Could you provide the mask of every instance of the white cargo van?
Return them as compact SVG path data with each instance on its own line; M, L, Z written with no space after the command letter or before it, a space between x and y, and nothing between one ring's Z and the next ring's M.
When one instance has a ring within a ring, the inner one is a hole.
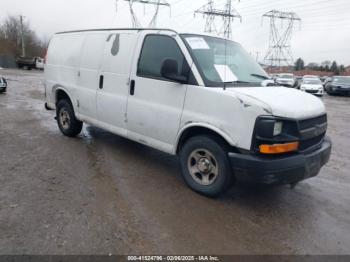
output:
M105 129L111 132L173 155L178 155L184 180L193 190L208 196L217 196L238 181L268 184L294 184L304 179L315 176L329 159L331 151L331 141L326 137L327 117L323 103L317 97L292 89L267 85L268 76L265 72L238 43L219 38L193 34L179 34L172 30L154 29L103 29L57 33L52 39L49 46L45 74L47 109L56 109L58 126L64 135L73 137L81 132L83 122Z

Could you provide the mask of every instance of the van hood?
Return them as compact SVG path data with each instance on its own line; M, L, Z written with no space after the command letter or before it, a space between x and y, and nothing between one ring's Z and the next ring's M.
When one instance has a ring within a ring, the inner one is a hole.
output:
M239 99L246 102L244 98L248 98L248 103L252 103L251 99L257 100L262 103L268 108L272 115L280 117L284 117L288 118L299 119L311 118L325 113L325 107L322 101L318 98L312 95L299 91L299 90L282 87L254 87L252 88L240 88L226 89L230 92L234 92Z

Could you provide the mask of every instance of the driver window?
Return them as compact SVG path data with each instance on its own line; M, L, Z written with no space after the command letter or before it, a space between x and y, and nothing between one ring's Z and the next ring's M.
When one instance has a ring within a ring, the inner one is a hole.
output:
M176 60L178 64L178 73L181 75L187 74L185 73L189 71L186 60L176 41L172 38L168 36L162 35L149 35L145 38L138 65L137 74L140 77L159 79L163 80L168 81L161 76L161 69L162 65L165 60L170 58Z

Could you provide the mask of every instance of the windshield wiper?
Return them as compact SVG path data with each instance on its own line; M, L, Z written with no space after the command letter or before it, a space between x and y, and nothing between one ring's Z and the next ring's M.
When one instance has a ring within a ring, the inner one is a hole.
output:
M242 81L238 80L236 81L224 82L224 84L252 84L252 82Z
M271 79L268 77L263 75L255 74L251 74L251 76L252 76L266 80Z
M237 80L237 81L224 82L224 90L228 87L232 86L231 87L242 85L247 86L252 86L256 84L252 82L250 82Z

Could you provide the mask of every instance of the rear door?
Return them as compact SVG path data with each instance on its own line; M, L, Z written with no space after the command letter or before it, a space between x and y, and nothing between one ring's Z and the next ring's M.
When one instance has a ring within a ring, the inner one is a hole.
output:
M133 60L133 56L138 34L137 31L121 31L117 32L111 32L106 39L106 43L103 62L101 67L100 78L101 82L97 94L97 112L100 123L108 129L120 135L126 136L126 114L130 71Z
M127 125L129 138L167 152L171 153L173 149L173 145L179 128L187 87L187 85L176 83L163 78L160 73L162 64L164 60L170 58L176 60L179 66L179 72L190 71L184 55L178 43L177 37L174 33L164 34L148 34L143 32L137 48L138 52L133 68L129 93L127 112Z

